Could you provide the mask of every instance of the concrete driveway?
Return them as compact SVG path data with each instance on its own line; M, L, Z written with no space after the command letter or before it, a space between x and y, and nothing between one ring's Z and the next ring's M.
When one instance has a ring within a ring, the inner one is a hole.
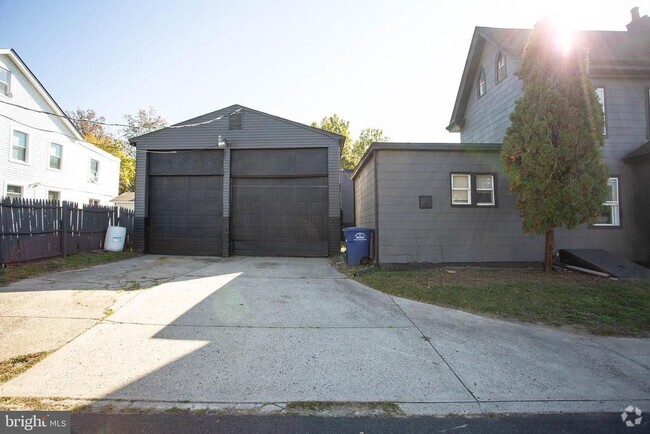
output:
M0 396L69 398L138 407L171 406L193 408L257 409L281 412L288 401L396 402L406 414L444 414L452 413L620 411L631 404L643 409L650 408L650 340L580 336L548 328L504 322L389 296L345 278L324 259L280 258L245 258L211 259L192 270L192 258L169 258L188 267L168 282L136 293L111 315L20 376L0 387ZM130 260L145 266L152 256Z

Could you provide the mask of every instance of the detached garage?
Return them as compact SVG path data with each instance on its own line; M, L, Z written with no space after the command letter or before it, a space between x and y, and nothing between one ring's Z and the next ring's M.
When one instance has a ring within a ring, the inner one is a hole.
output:
M137 149L134 246L138 251L159 254L200 255L326 256L339 252L340 202L338 181L340 151L344 137L244 107L235 105L130 140Z

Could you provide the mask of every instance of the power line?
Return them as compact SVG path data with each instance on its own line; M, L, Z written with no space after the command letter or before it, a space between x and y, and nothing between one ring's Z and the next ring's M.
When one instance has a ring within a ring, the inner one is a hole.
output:
M30 125L17 120L3 114L0 114L0 116L27 127L30 128L44 132L60 134L64 136L68 137L74 140L78 140L78 138L58 131L49 130L36 127Z
M82 119L72 118L66 115L61 115L51 112L31 108L16 104L6 101L0 100L0 102L9 105L26 110L38 113L41 113L77 122L86 122L106 126L123 127L130 128L132 125L112 123ZM189 127L193 127L208 124L224 118L225 114L210 120L191 124L177 125L169 126L164 128L178 129ZM227 115L229 116L237 113L243 109L239 108Z
M2 103L33 112L46 114L49 115L69 120L70 121L83 122L87 122L101 125L106 126L127 127L131 127L125 124L109 123L84 119L77 119L64 115L60 115L55 113L31 108L5 101L0 100Z

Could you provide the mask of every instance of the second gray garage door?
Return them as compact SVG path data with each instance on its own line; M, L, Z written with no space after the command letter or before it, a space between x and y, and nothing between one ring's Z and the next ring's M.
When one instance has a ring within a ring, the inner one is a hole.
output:
M233 254L273 256L301 256L324 257L329 255L327 149L286 149L282 150L232 150L231 211L231 245Z

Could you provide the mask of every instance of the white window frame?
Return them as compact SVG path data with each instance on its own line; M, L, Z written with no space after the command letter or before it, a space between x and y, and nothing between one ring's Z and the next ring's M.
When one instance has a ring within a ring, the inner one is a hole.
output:
M48 155L48 160L47 164L48 169L56 171L61 171L63 168L63 145L59 144L60 143L51 142L50 145ZM59 162L59 166L58 168L54 167L51 166L51 158L54 156L52 152L52 146L55 145L59 147L60 151Z
M61 201L61 191L57 190L48 190L47 192L48 196L48 200L53 200L53 199L50 199L50 193L56 193L58 195L58 199L55 199L55 200L60 201Z
M88 201L88 205L91 206L101 206L101 201L99 199L89 198ZM96 202L96 204L93 204L93 202Z
M474 175L475 179L481 176L491 177L491 188L489 189L483 188L479 188L478 179L476 182L476 189L477 193L480 192L491 192L491 202L487 203L488 202L484 202L478 203L478 193L477 198L476 206L495 206L496 202L495 201L495 179L494 175L490 174L481 174L479 173Z
M451 204L459 206L472 206L472 178L471 174L467 173L452 173L450 181L451 183ZM454 200L454 191L467 191L467 202L458 202ZM467 177L467 187L454 187L454 177Z
M4 92L0 91L0 95L2 95L11 98L12 96L11 88L12 82L12 72L4 68L0 67L0 71L2 71L6 72L7 76L7 81L2 80L1 75L0 78L0 83L4 84L5 86L5 90Z
M97 159L91 157L89 160L88 173L88 182L96 184L99 184L100 161L101 160ZM97 162L97 168L95 173L94 174L92 168L92 164L93 160Z
M485 71L482 67L479 71L478 81L477 86L478 84L478 96L480 97L484 96L487 92L487 85Z
M595 89L596 94L602 106L603 118L604 121L602 135L607 137L607 120L606 101L605 86L596 86Z
M497 83L499 83L503 81L507 76L507 67L506 56L501 52L500 51L497 55L496 68L496 79ZM500 71L503 70L503 75L504 76L500 77ZM501 67L500 65L500 64L501 59L503 64Z
M9 151L9 160L16 163L29 165L30 155L30 138L31 140L30 134L24 131L12 127L11 131ZM14 142L14 134L17 132L25 135L25 160L15 159L13 156L13 150L15 145Z
M615 188L615 194L616 200L607 200L603 203L603 207L607 207L611 208L610 214L612 223L595 223L594 226L603 227L618 227L621 225L620 220L620 194L619 177L608 177L608 188Z
M8 188L9 186L20 187L21 191L21 195L20 198L24 198L25 196L25 185L21 184L22 183L12 182L9 181L5 183L4 188L3 195L4 197L8 197Z

